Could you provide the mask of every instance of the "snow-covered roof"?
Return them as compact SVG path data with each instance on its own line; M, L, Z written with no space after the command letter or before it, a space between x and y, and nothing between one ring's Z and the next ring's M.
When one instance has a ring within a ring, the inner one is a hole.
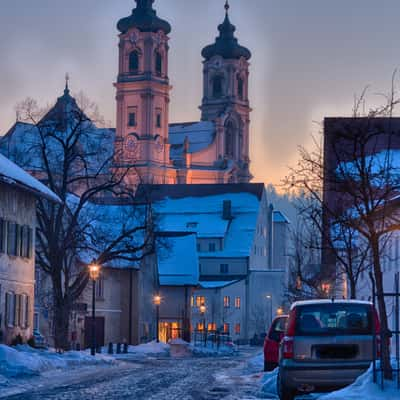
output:
M27 190L39 196L44 197L52 201L57 202L61 202L60 198L52 191L47 187L21 168L1 154L0 155L0 180L8 184L14 185L18 185Z
M200 253L202 257L245 257L250 255L254 236L259 208L259 199L255 194L246 192L238 193L229 193L205 196L180 198L176 199L170 198L157 202L155 206L160 219L160 230L170 232L176 231L183 232L194 232L200 238L224 238L224 249L212 252ZM227 200L231 202L232 219L227 220L223 219L223 203Z
M240 281L238 280L233 280L229 281L201 281L199 282L200 286L204 289L213 289L222 288L238 282Z
M188 152L193 153L198 152L208 147L214 140L216 129L214 123L209 121L202 121L198 122L178 123L169 124L169 142L171 145L170 158L173 160L181 159L184 151L184 144L187 137L188 142Z
M169 237L167 238L166 247L159 248L157 252L159 279L160 286L197 286L199 281L199 265L196 247L196 235L192 234L183 236Z

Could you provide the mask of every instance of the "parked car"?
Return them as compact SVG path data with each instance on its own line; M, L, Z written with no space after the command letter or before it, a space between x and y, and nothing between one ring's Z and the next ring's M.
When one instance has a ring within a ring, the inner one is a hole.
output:
M288 315L282 315L275 318L272 323L268 332L264 340L264 371L271 371L275 369L278 365L279 359L279 347L280 343L284 336L285 331L288 318Z
M367 370L374 356L373 349L379 349L379 343L373 346L375 331L377 343L379 339L380 325L378 315L372 303L353 300L313 300L297 302L291 306L285 336L281 342L278 381L278 393L281 400L292 400L298 392L303 393L332 390L346 386L354 382L356 378Z

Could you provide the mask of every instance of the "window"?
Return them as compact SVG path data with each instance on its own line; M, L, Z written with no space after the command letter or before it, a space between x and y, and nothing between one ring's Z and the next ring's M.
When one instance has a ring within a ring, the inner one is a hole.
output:
M163 75L162 74L162 57L160 53L158 52L156 52L155 57L155 66L156 74L159 76Z
M129 112L128 119L128 125L132 127L133 127L137 125L136 117L136 113L134 112Z
M6 249L6 245L5 241L6 237L6 224L5 220L0 218L0 253L4 253Z
M224 304L224 308L229 308L230 306L230 297L228 296L224 296L223 302Z
M197 325L197 329L198 331L202 331L204 330L204 326L203 322L198 322Z
M223 326L223 332L227 334L231 333L230 332L230 327L229 323L224 323Z
M241 330L241 328L240 323L236 323L235 326L235 334L239 335Z
M240 297L236 297L235 300L235 308L240 309L241 305L241 299Z
M197 296L196 299L196 307L200 307L203 304L205 304L205 297L203 296Z
M200 252L201 251L201 247L200 243L197 243L197 251Z
M162 124L161 126L161 113L157 113L156 118L156 126L157 128L161 128Z
M139 55L138 51L134 50L136 51L131 52L129 58L129 71L133 73L137 73L139 69Z
M192 308L193 308L195 303L195 299L194 296L191 296L191 302L190 303Z
M238 86L238 96L240 100L243 100L244 94L244 83L242 78L238 77L238 82L237 80Z
M215 331L217 330L216 325L216 323L208 323L207 330L210 331Z
M5 322L6 326L10 327L14 327L15 321L15 311L16 313L15 304L15 294L11 292L7 292L6 295L6 300L5 309L6 317Z
M229 269L229 268L228 264L220 264L220 273L223 274L227 274Z
M236 152L235 149L235 131L236 133L235 124L231 121L229 121L226 126L225 129L225 154L229 157L234 157Z
M222 95L223 89L222 91L223 78L220 76L215 76L212 82L212 88L213 96L214 98L218 98L222 97Z
M209 251L211 252L215 252L216 250L216 248L215 243L209 243Z
M96 297L102 299L104 298L104 277L100 277L96 282Z
M25 258L30 258L32 254L32 229L28 226L21 226L19 230L19 255Z
M16 256L18 252L18 241L17 224L12 222L8 222L7 225L7 254L9 255Z

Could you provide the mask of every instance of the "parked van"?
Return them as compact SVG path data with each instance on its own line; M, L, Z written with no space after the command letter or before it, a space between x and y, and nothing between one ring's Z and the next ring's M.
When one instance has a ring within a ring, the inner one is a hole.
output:
M297 393L332 390L349 385L360 375L368 369L374 356L373 349L379 349L379 342L380 324L377 312L370 302L351 300L311 300L296 302L291 307L285 335L281 343L278 380L278 393L281 400L292 400ZM374 332L377 342L373 347Z

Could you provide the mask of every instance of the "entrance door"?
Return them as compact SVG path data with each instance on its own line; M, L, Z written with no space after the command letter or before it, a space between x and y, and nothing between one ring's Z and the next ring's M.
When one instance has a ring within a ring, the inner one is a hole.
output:
M104 346L105 342L104 344L105 318L103 317L96 317L95 320L95 326L96 346ZM85 317L85 348L90 348L92 344L92 327L93 321L92 317Z
M159 335L160 341L167 343L168 343L169 340L179 338L181 337L181 333L180 324L179 322L160 322L159 325Z

